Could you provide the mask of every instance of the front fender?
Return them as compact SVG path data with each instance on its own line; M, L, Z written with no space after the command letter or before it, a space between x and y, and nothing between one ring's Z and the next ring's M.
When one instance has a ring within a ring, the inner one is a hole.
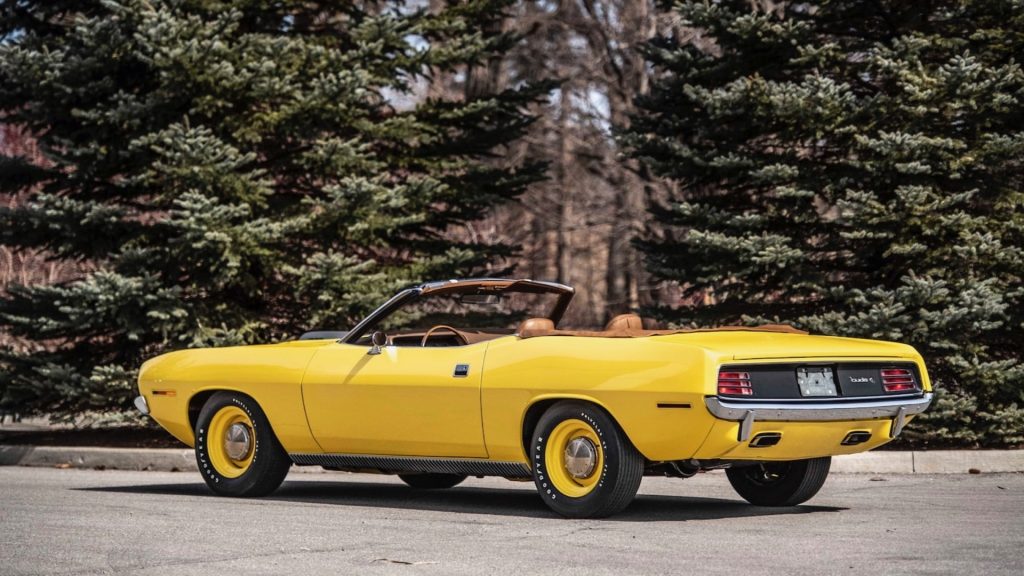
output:
M140 371L139 389L150 407L150 416L177 438L189 446L194 446L194 436L189 416L189 403L199 395L221 390L234 391L248 395L256 401L267 416L278 439L287 452L314 452L320 450L310 432L302 402L301 382L305 369L315 350L315 345L295 346L290 343L283 345L253 346L186 350L169 353L146 362Z

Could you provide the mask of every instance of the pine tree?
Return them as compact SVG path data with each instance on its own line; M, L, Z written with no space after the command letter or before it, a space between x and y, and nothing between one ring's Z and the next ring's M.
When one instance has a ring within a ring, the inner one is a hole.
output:
M75 280L54 285L12 286L0 303L0 326L25 344L19 352L7 350L0 361L0 401L21 411L73 416L87 412L127 409L134 394L134 375L143 359L173 348L238 344L292 337L308 327L345 328L394 290L415 281L471 274L494 265L515 248L490 239L475 243L451 241L449 231L514 198L543 175L541 165L504 166L491 157L523 134L533 118L524 110L550 89L544 82L448 100L420 98L429 70L465 72L501 55L520 39L498 32L508 0L454 2L431 12L385 2L338 3L311 1L108 0L80 2L26 1L2 3L0 22L0 106L5 123L25 126L37 139L46 160L41 166L16 157L0 157L0 191L30 193L27 204L0 212L0 243L17 248L43 248L52 258L77 261L86 272Z
M686 38L659 36L645 50L658 79L623 141L656 173L676 183L679 196L651 212L656 225L640 244L654 276L678 283L687 301L706 301L706 305L659 310L667 321L704 324L787 320L819 333L887 339L913 344L924 356L940 393L937 403L908 431L918 438L962 443L1017 444L1024 441L1024 371L1021 334L1024 327L1024 170L1024 70L1024 6L1012 1L869 2L858 0L774 4L768 11L739 0L679 2L674 9L680 25L695 33Z

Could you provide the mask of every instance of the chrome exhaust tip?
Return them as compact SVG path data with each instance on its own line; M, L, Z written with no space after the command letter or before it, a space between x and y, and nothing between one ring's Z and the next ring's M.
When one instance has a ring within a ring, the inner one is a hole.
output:
M861 444L869 440L872 436L871 432L863 431L850 431L840 444L844 446L851 446Z
M749 447L756 448L770 447L778 444L781 440L782 434L777 432L766 432L757 434L749 443Z

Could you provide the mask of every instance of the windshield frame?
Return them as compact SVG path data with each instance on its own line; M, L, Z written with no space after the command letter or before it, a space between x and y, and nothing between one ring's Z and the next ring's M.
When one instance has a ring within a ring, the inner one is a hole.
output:
M450 292L471 292L482 287L487 287L498 292L549 293L558 295L557 301L547 317L557 326L569 305L575 293L572 287L560 283L525 279L478 278L452 280L426 283L400 291L361 321L346 335L338 342L354 344L373 327L378 325L388 317L403 307L412 303L422 296Z

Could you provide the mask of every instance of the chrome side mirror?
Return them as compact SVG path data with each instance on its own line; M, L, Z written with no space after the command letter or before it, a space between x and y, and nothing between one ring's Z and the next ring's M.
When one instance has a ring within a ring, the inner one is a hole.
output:
M381 331L374 331L371 336L371 346L367 353L369 355L378 355L382 353L381 347L387 343L387 337L385 333Z

